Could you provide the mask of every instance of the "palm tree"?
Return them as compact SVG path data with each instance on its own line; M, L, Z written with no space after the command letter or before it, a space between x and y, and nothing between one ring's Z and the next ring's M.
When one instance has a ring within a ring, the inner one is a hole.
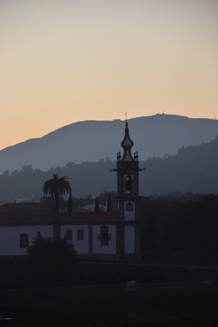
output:
M59 177L58 174L53 174L53 177L45 182L43 186L43 193L46 195L50 195L53 199L55 203L55 208L57 213L59 213L59 207L60 197L67 193L70 193L71 191L71 187L67 177L65 176Z

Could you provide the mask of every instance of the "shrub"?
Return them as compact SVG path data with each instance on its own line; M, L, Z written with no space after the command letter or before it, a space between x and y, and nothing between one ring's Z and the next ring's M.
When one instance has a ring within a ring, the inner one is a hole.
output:
M60 284L64 284L67 282L72 281L75 273L75 264L77 260L77 256L72 244L70 244L65 241L60 239L44 238L40 237L40 238L35 239L33 245L28 248L27 254L26 267L28 275L28 279L33 282L39 284L52 284L56 283Z

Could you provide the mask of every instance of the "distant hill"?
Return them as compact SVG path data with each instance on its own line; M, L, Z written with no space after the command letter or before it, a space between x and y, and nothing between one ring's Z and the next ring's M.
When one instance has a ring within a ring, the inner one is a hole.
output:
M16 169L20 169L25 165L31 165L35 168L46 170L52 167L63 166L69 162L79 163L84 162L94 162L107 157L115 160L116 152L120 150L120 142L123 136L124 130L124 122L119 120L112 121L86 121L74 123L56 130L40 138L29 140L4 149L0 151L0 172L7 170L11 171ZM181 146L194 145L209 141L218 135L218 121L210 119L197 119L174 115L156 114L158 115L130 119L129 124L131 136L135 144L135 149L139 151L141 161L155 156L162 157L166 154L172 155L176 153Z
M200 145L184 147L180 148L177 154L164 159L156 158L148 159L145 164L147 170L145 174L143 174L141 181L142 190L144 194L166 194L179 192L182 193L190 192L195 193L218 193L218 136L214 140Z
M141 173L140 178L140 187L142 195L162 195L172 193L186 193L190 192L195 193L218 193L218 136L214 140L200 145L184 147L180 148L177 154L172 156L161 158L151 158L140 163L140 167L146 167L146 171ZM24 167L21 171L7 172L0 175L0 201L10 201L14 199L33 200L39 199L42 195L42 184L55 173L68 176L71 182L74 195L84 197L90 194L95 195L105 191L111 191L116 190L116 174L111 172L110 169L115 167L115 162L108 159L97 162L88 162L79 164L69 163L66 166L48 170L44 172L37 169L33 169L29 166Z

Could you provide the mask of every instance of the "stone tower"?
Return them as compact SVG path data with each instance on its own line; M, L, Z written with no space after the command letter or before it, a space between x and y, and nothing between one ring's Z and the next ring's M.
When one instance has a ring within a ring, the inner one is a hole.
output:
M134 144L130 137L128 123L126 120L125 127L125 134L121 144L123 151L117 153L117 166L115 170L117 173L117 189L119 208L121 214L120 218L120 222L118 230L118 251L120 260L131 261L139 261L141 256L140 245L140 222L138 208L138 204L140 199L139 192L139 172L143 169L139 169L138 154L136 151L132 156L132 148Z

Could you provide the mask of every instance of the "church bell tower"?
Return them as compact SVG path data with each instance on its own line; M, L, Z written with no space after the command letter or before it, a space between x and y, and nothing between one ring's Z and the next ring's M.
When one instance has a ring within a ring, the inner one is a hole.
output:
M121 214L121 218L119 231L118 236L119 240L119 253L120 259L129 260L140 260L141 255L140 246L140 222L138 208L139 198L140 200L139 191L139 173L142 169L139 168L138 155L137 151L132 154L132 149L134 144L130 137L129 129L127 120L126 119L125 128L125 132L124 137L121 143L122 151L117 153L117 166L115 170L117 173L117 189L119 208Z

